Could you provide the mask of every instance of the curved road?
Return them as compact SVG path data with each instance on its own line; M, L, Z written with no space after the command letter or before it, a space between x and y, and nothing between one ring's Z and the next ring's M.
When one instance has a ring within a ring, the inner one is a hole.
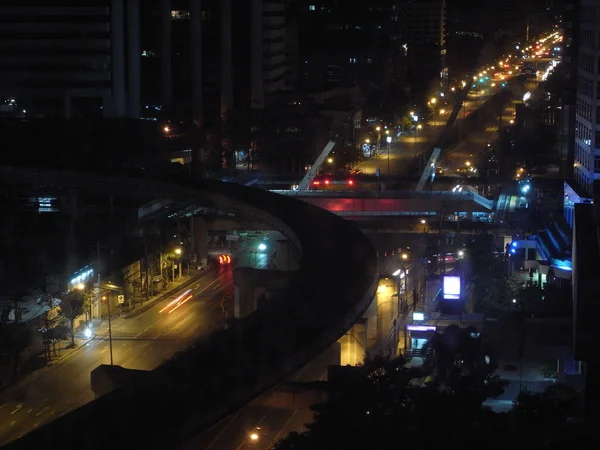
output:
M114 364L130 369L151 370L201 336L207 335L224 324L226 312L222 302L225 293L233 292L232 266L220 266L199 274L197 280L190 285L173 293L166 299L156 302L151 309L132 319L114 319L112 327ZM110 364L107 323L97 329L95 338L55 364L35 372L0 396L0 446L5 444L52 420L92 400L94 396L90 388L90 372L101 364ZM183 298L191 298L175 309L176 303L168 306L175 298L189 290Z

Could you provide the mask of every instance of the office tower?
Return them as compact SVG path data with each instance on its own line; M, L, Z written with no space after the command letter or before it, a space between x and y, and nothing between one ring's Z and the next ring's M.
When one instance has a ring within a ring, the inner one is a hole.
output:
M265 109L265 97L272 93L284 90L286 86L286 76L288 65L286 54L286 0L251 0L250 18L251 22L250 29L251 34L250 41L251 68L250 72L251 82L251 109L260 110Z
M1 2L0 12L0 91L5 103L20 105L19 113L39 117L87 117L92 116L119 117L127 116L139 117L140 66L139 29L139 0L98 0L86 2L86 7L77 1L50 2L40 3L26 0L22 1Z
M415 0L405 3L403 16L404 24L404 40L407 46L408 67L409 79L412 85L417 91L425 87L430 80L439 79L442 84L447 78L446 51L445 45L446 9L446 0L431 0L419 1Z
M587 426L595 426L600 416L597 399L599 394L600 360L600 355L597 350L600 343L600 335L597 324L597 318L600 314L600 304L598 300L600 293L598 260L600 259L600 239L598 235L598 230L600 226L600 183L596 182L596 187L594 195L594 203L576 205L574 211L572 262L573 303L574 355L580 366L580 371L584 377L584 419ZM584 1L582 7L591 7L590 2Z
M596 18L600 12L600 0L582 0L579 5L578 24L578 44L574 46L577 51L577 80L575 112L574 160L573 169L574 179L564 183L564 216L568 223L573 227L574 208L577 203L591 203L594 189L594 182L600 179L600 70L600 57L597 53L597 43L600 36L600 31L597 26Z
M600 178L600 100L598 95L600 91L600 73L598 69L600 62L600 58L597 54L597 43L600 36L596 21L597 14L600 13L600 0L582 0L579 24L580 28L580 36L578 57L579 61L577 77L576 126L574 167L574 176L577 183L582 189L584 193L591 197L593 190L593 182Z

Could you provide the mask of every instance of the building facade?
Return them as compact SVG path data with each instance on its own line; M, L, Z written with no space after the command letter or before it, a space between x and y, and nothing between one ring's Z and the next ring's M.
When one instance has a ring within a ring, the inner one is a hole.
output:
M591 197L595 180L600 179L600 57L598 53L600 34L598 27L600 19L600 0L583 0L581 4L581 11L579 23L579 42L576 107L576 121L574 155L574 178L583 193Z
M69 118L74 116L139 117L140 70L139 27L139 0L99 0L86 2L86 6L81 6L81 1L63 2L58 6L46 6L26 1L2 2L0 10L0 93L4 101L4 111L10 110L20 117L62 117Z
M446 0L436 0L418 1L408 1L404 6L403 23L404 40L407 48L409 82L415 86L430 80L438 79L443 86L447 82L448 74L446 59Z

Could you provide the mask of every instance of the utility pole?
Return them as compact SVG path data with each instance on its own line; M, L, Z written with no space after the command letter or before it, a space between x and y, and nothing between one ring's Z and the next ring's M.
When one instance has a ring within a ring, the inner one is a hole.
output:
M99 311L98 312L99 317L101 314L101 294L100 296L101 288L100 261L100 250L101 246L99 241L97 241L96 249L97 251L97 260L96 262L97 280L96 298L97 302ZM111 315L110 300L107 295L108 321L109 344L110 362L110 366L114 365L113 362L112 332L111 319Z
M100 267L100 243L98 240L96 247L97 253L96 267L97 279L96 299L96 303L98 310L98 317L100 320L101 314L101 305L100 300L101 302L100 289L101 280ZM93 312L90 320L93 322Z
M110 364L111 366L114 365L113 360L113 354L112 337L111 316L110 299L107 295L108 318L108 324L109 342Z

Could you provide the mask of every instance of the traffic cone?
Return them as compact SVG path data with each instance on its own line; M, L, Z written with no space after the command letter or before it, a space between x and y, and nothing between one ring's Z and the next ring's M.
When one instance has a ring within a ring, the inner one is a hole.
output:
M392 252L391 256L394 256L395 254L393 249Z
M384 256L387 257L387 251L385 251Z
M376 257L379 258L379 254L377 250L376 253Z

